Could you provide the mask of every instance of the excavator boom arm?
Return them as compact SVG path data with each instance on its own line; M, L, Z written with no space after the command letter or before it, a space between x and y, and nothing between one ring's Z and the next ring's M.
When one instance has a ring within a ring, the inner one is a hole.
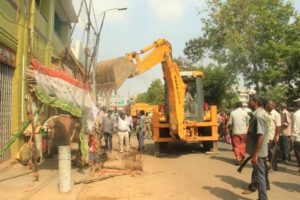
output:
M136 64L136 69L135 73L130 77L132 77L145 72L146 71L165 60L165 55L167 54L171 54L171 46L169 42L167 40L163 39L159 39L150 45L140 50L139 52L127 53L126 56L131 62ZM141 58L140 59L140 55L143 55L146 54L145 57Z

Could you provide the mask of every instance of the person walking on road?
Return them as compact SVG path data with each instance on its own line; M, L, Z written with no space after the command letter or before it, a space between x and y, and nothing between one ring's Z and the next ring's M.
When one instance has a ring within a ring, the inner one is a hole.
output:
M258 190L258 194L259 200L268 200L267 191L267 183L269 182L266 178L266 158L268 155L268 131L266 114L265 110L261 107L262 105L262 101L260 97L255 95L251 95L248 102L249 106L253 111L253 116L249 122L249 127L247 135L247 141L246 150L249 155L251 155L251 161L253 169L251 179L251 183L247 189L242 194L247 194L252 192L256 189Z
M278 148L277 149L278 138L280 133L281 125L281 117L279 113L275 110L275 104L272 100L268 100L266 104L265 108L267 112L268 132L268 139L269 137L268 146L268 161L269 159L271 169L269 169L277 170L278 166L277 167Z
M236 164L239 165L243 161L245 157L246 145L246 139L249 122L249 116L247 112L242 109L242 102L237 102L236 105L237 108L233 111L231 112L228 123L229 129L232 130L232 134L233 148L236 159Z
M298 171L300 174L300 98L299 98L295 100L294 101L296 105L296 109L297 109L293 116L292 127L292 138L294 150L295 156L297 160L298 164Z
M129 125L130 130L128 134L129 136L129 143L130 141L130 140L132 132L133 125L133 121L130 110L129 109L126 113L126 114L125 118Z
M145 149L144 140L145 136L146 124L146 119L145 112L146 111L142 110L141 109L139 118L138 123L137 137L138 141L138 151L144 151Z
M111 115L112 115L112 111L108 109L107 116L103 118L102 124L104 136L105 142L105 148L107 151L111 151L112 149L112 137L114 129L115 120L113 119Z
M106 106L102 106L96 118L94 126L95 127L95 131L97 135L97 142L99 147L101 147L102 142L101 142L103 135L103 131L102 122L104 117L107 116L107 108Z
M151 140L152 136L152 132L151 128L152 122L151 114L150 113L146 113L145 129L145 136L146 138L150 138Z
M292 122L290 113L289 112L287 109L287 105L285 103L281 103L280 105L281 123L281 133L279 137L279 139L280 147L282 151L282 162L285 163L288 161L290 162L291 161L291 157L290 153L291 145L290 141L291 133L291 122Z

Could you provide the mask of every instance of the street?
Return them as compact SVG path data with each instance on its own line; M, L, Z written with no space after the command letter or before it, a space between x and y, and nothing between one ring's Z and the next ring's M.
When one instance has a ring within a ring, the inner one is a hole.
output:
M237 167L233 165L234 161L234 157L231 150L231 146L222 142L219 143L219 154L215 155L206 155L202 150L200 144L173 144L169 145L168 154L157 157L153 156L154 151L152 141L147 139L147 151L143 158L144 169L141 175L130 176L128 175L115 177L95 183L76 185L72 186L72 191L68 194L59 194L57 185L58 181L57 164L56 159L48 160L40 166L40 182L32 182L32 175L29 170L19 164L15 164L8 169L0 171L0 199L84 199L102 200L149 199L195 200L202 199L209 200L222 199L226 200L237 199L257 199L257 192L246 196L241 193L246 186L250 179L251 169L250 163L245 167L244 171L240 174L236 171ZM289 199L300 199L300 186L299 182L300 176L296 173L297 169L295 162L285 166L279 163L279 171L270 173L271 189L268 193L270 199L274 200ZM86 169L84 174L79 173L77 169L73 169L72 174L73 180L78 180L86 177L89 173L89 169ZM115 138L114 143L116 149L117 141ZM135 141L131 141L135 144L131 146L136 146Z

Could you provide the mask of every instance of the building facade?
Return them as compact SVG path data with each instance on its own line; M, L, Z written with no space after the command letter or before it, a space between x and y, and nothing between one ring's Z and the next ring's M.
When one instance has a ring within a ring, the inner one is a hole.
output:
M29 62L30 58L34 58L48 67L52 67L52 62L61 55L65 47L69 44L69 40L71 29L71 23L77 22L77 18L71 0L2 0L0 8L0 149L3 149L14 133L18 131L26 119L26 107L25 96L27 89L25 75L25 69ZM11 147L11 151L6 151L0 157L1 162L15 155L23 142L20 138Z

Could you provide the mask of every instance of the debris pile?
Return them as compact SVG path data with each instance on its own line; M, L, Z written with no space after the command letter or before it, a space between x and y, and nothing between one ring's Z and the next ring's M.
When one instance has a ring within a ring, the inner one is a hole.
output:
M134 176L141 173L143 170L143 162L142 155L138 153L135 151L126 152L122 154L120 154L117 152L113 151L113 152L107 154L103 154L99 157L105 160L102 164L100 169L98 169L94 172L92 168L92 172L89 178L82 179L78 181L74 181L74 184L87 184L104 180L112 177L124 175L129 175Z

